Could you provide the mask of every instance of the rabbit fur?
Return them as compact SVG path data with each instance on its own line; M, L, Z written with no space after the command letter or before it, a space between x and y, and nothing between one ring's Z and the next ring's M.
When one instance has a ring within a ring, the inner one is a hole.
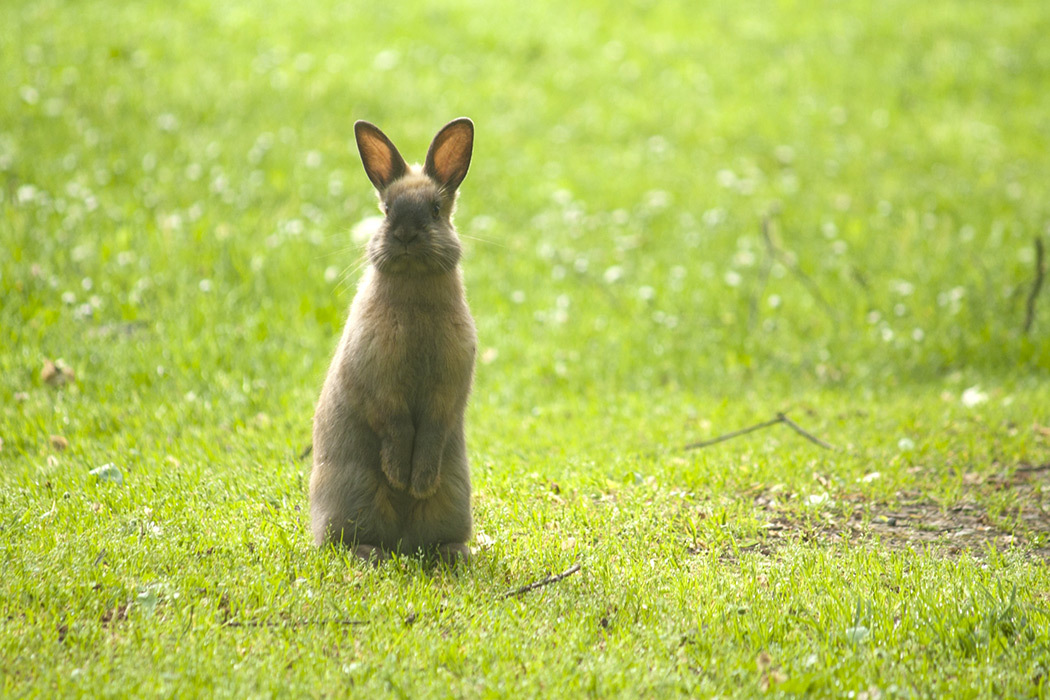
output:
M408 166L389 139L375 126L364 121L355 123L355 135L366 173L377 189L385 218L366 245L369 265L360 282L315 411L310 498L312 529L316 545L344 544L364 558L383 558L394 552L432 551L445 560L467 559L472 525L470 506L471 489L464 431L464 415L473 379L477 334L466 300L459 264L461 246L451 219L458 188L469 166L473 145L473 122L463 117L448 123L434 138L423 166Z

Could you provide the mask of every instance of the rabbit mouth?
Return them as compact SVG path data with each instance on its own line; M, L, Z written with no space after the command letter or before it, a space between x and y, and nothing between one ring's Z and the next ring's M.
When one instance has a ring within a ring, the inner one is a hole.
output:
M418 251L410 250L406 245L405 249L389 251L372 262L380 272L388 274L404 274L432 272L439 271L442 267L438 262Z
M397 242L388 241L384 244L375 246L370 253L371 264L380 272L387 274L434 274L447 273L456 269L460 256L459 246L435 244L421 241Z

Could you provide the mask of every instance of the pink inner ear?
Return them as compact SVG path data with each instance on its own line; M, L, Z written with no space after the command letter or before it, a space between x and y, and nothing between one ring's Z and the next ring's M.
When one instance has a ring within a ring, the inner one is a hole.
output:
M435 154L434 164L435 170L442 179L450 179L454 172L462 168L462 156L469 143L469 136L463 129L457 129L448 135L440 145Z
M455 190L465 177L470 163L473 140L473 128L469 123L454 123L440 132L433 143L427 157L426 173L450 190Z
M372 170L381 181L388 182L391 177L393 169L393 158L388 148L380 141L370 135L362 139L361 147L364 152L364 160L367 167Z

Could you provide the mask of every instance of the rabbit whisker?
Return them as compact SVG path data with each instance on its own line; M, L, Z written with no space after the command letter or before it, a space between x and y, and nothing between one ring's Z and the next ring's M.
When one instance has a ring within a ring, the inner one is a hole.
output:
M364 250L366 246L365 244L355 244L351 246L343 246L333 250L315 253L314 260L326 260L336 256L347 258L350 254L357 253Z
M476 241L495 246L502 248L506 248L506 245L496 241L480 237L462 233L458 233L458 237Z

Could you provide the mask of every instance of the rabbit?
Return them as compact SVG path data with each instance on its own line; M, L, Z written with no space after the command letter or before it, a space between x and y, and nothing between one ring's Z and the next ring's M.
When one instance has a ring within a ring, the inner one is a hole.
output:
M332 360L315 410L310 495L311 526L316 545L344 544L362 558L377 561L397 552L413 553L422 549L451 564L469 560L467 541L472 533L471 491L463 417L473 382L477 332L467 303L459 262L462 250L452 219L458 188L467 173L473 150L474 126L469 118L459 118L446 124L432 140L423 166L408 166L389 138L372 123L356 121L354 133L365 171L377 191L384 219L367 243L368 268L359 283L340 342Z

